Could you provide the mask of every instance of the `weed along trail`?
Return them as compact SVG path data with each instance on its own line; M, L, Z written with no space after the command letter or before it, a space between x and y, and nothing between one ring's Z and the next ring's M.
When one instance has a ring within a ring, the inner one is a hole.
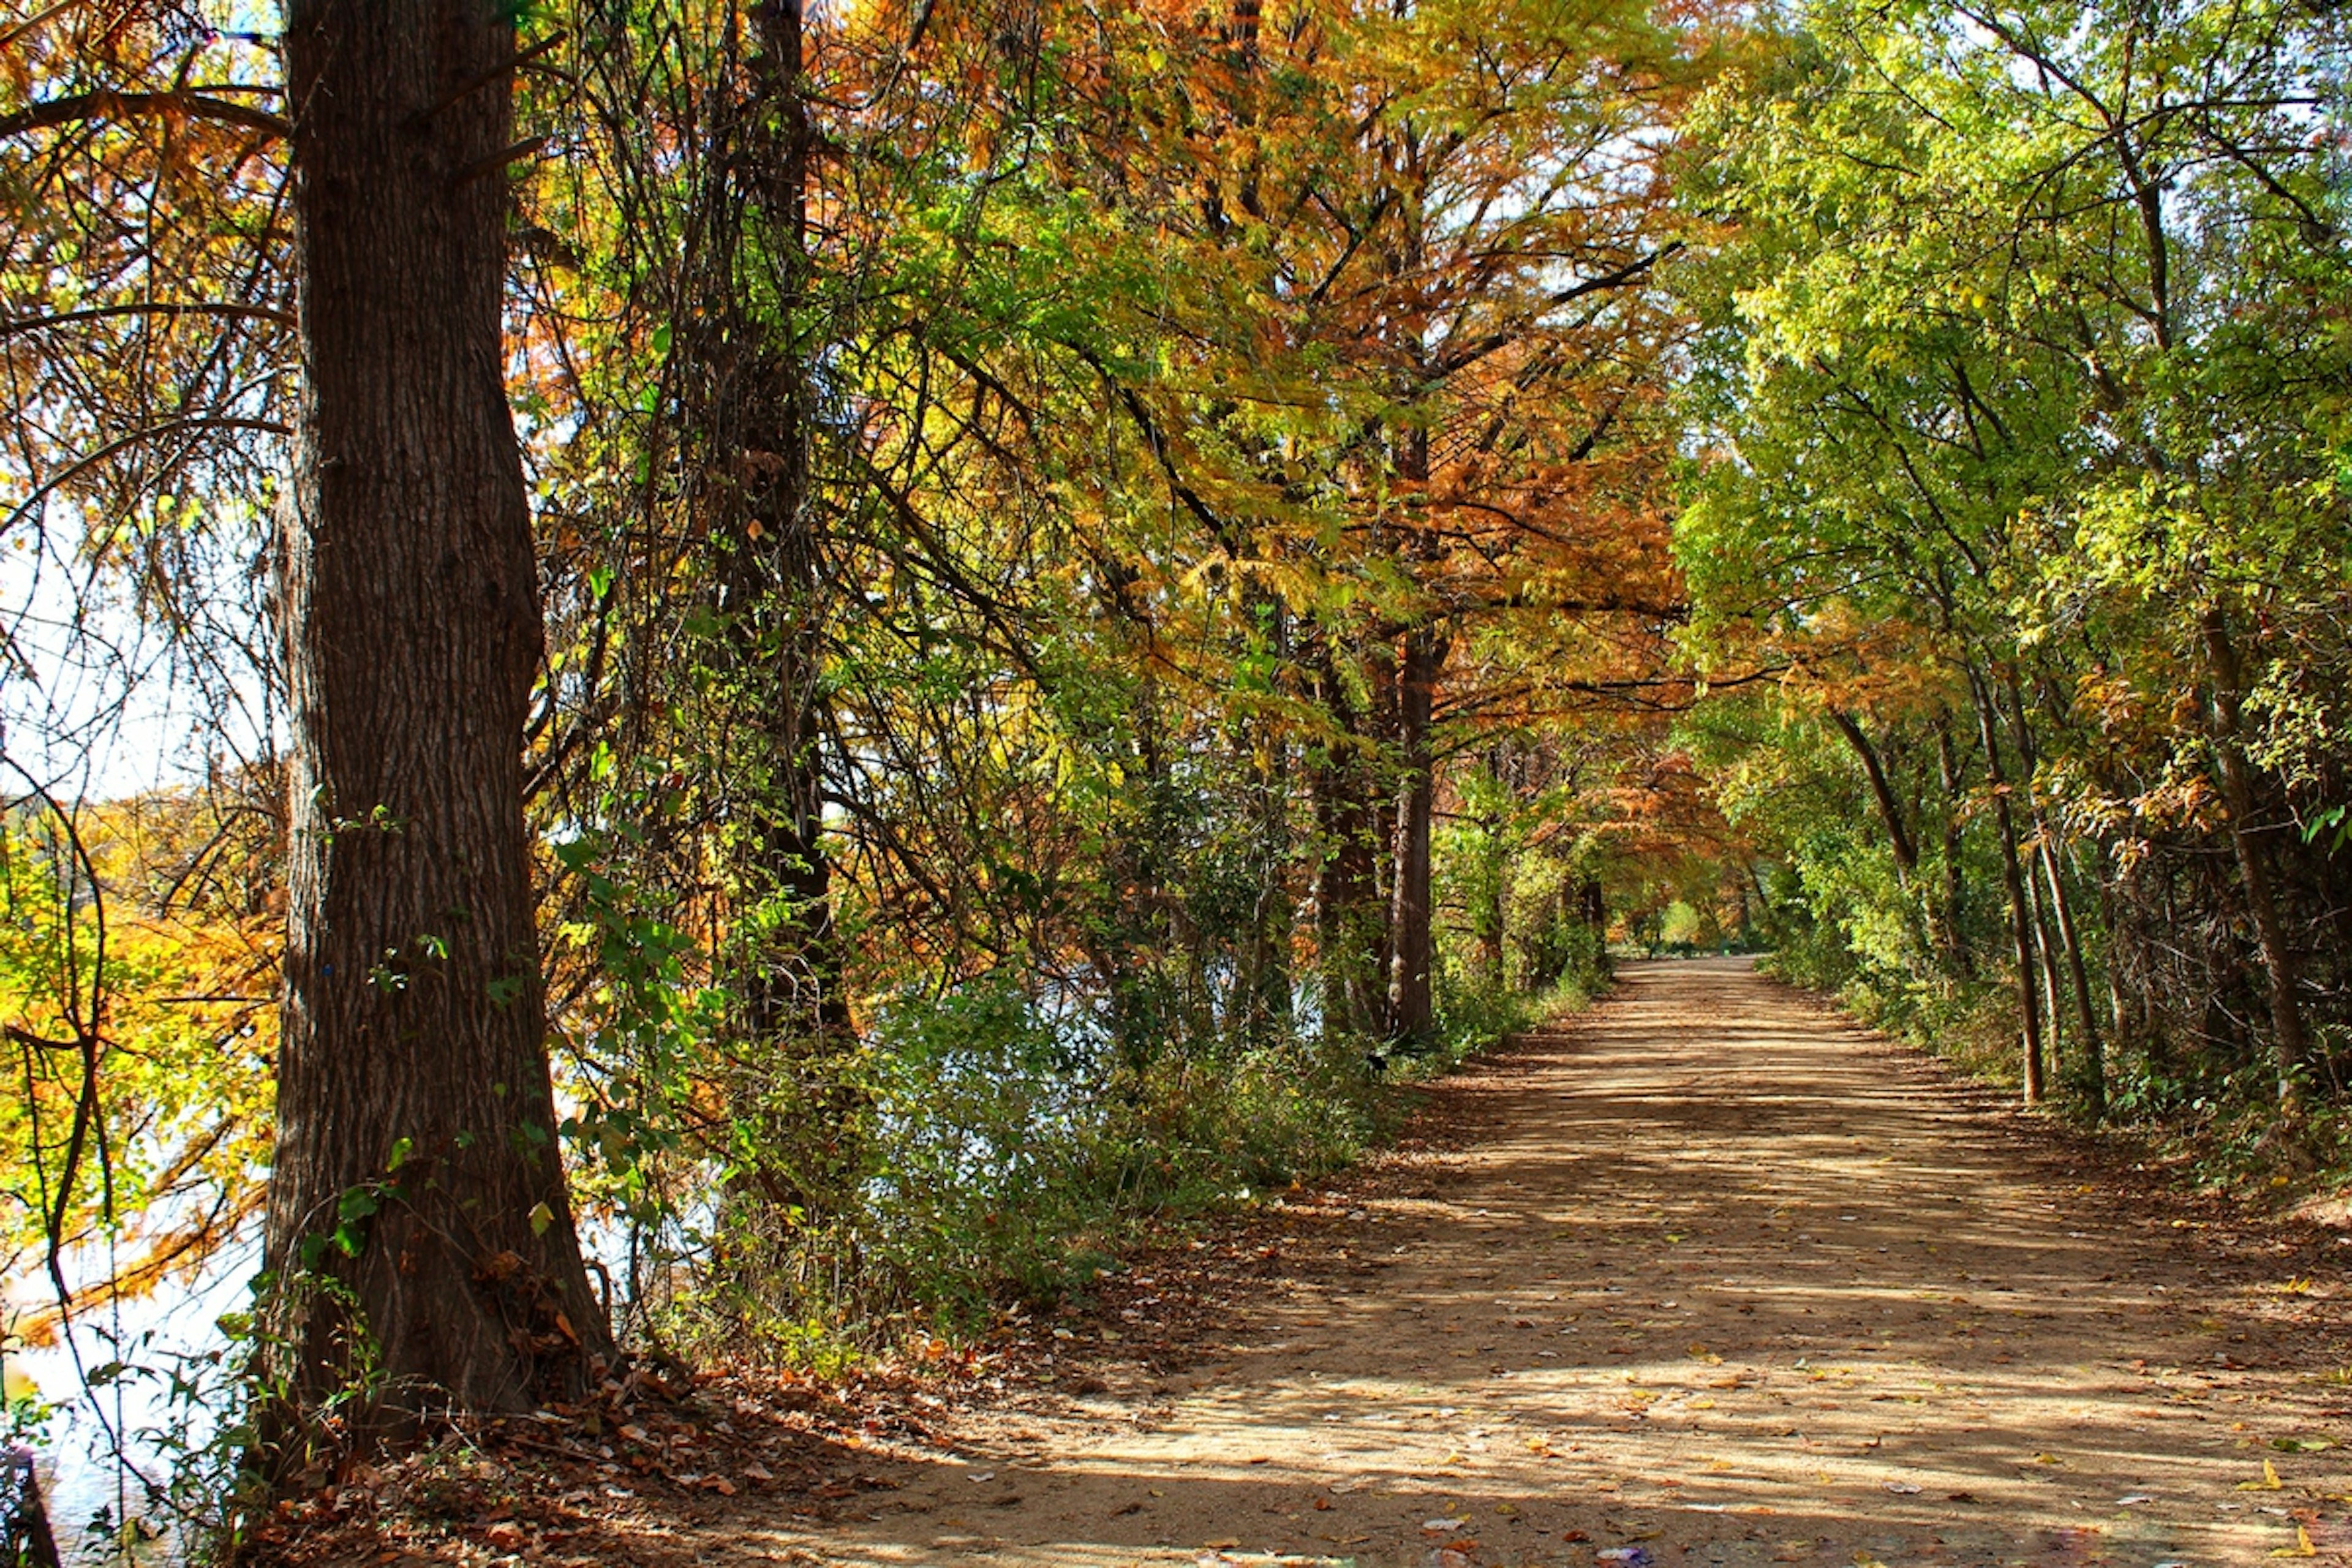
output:
M1587 1016L1523 1039L1436 1091L1435 1146L1389 1160L1332 1200L1296 1205L1229 1293L1215 1330L1175 1348L1155 1339L1153 1280L1122 1279L1097 1318L1065 1319L1052 1384L883 1459L829 1519L733 1515L737 1559L852 1564L1111 1565L1279 1561L1456 1568L1528 1563L2218 1563L2352 1553L2351 1388L2326 1374L2347 1359L2330 1236L2281 1243L2138 1190L1900 1050L1724 959L1629 966L1613 997Z

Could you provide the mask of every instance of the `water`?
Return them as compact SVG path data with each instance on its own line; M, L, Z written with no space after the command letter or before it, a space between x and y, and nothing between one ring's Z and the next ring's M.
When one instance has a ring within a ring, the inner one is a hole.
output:
M258 1249L251 1238L239 1238L207 1260L193 1277L167 1279L149 1295L80 1311L53 1344L7 1352L6 1373L12 1394L28 1379L43 1399L58 1405L38 1451L38 1472L51 1523L67 1563L77 1564L171 1562L177 1556L177 1521L168 1508L157 1507L149 1489L169 1482L188 1449L204 1446L217 1433L226 1402L194 1403L175 1395L174 1374L207 1373L216 1395L232 1394L219 1368L200 1359L228 1349L217 1320L247 1307ZM38 1307L44 1299L26 1290L15 1305ZM138 1521L135 1532L119 1529L124 1521Z

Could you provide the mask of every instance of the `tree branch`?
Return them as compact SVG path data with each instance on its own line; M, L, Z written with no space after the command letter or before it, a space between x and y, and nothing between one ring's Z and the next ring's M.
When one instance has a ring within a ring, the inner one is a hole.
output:
M291 135L291 124L284 117L247 105L189 91L129 92L103 89L36 102L0 118L0 138L19 136L35 131L94 121L176 115L241 127L277 140Z

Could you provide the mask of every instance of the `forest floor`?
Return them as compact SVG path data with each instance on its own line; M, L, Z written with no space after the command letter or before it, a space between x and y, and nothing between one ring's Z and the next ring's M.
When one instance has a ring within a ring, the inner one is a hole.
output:
M1041 1320L962 1376L908 1381L853 1404L793 1477L671 1508L647 1495L631 1525L607 1515L592 1533L599 1561L1081 1568L1281 1562L1379 1568L1628 1563L2230 1563L2291 1556L2352 1561L2352 1244L2329 1228L2265 1225L2174 1190L2115 1150L2032 1118L1733 959L1633 964L1595 1010L1518 1038L1433 1089L1405 1144L1341 1181L1109 1278L1088 1310ZM533 1529L523 1561L569 1556Z

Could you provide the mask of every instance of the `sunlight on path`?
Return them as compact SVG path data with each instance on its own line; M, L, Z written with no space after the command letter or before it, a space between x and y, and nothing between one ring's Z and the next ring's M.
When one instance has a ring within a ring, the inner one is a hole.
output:
M1980 1099L1727 960L1629 966L1615 997L1591 1016L1531 1039L1445 1090L1454 1114L1487 1131L1350 1225L1345 1243L1379 1271L1313 1269L1244 1308L1248 1331L1149 1399L1077 1401L980 1455L910 1468L861 1521L785 1528L735 1542L740 1560L859 1564L1113 1565L1280 1561L1453 1568L1525 1563L2223 1563L2352 1544L2339 1453L2273 1449L2343 1432L2352 1391L2317 1379L2319 1349L2266 1321L2258 1291L2213 1284L2201 1242L2078 1188Z

